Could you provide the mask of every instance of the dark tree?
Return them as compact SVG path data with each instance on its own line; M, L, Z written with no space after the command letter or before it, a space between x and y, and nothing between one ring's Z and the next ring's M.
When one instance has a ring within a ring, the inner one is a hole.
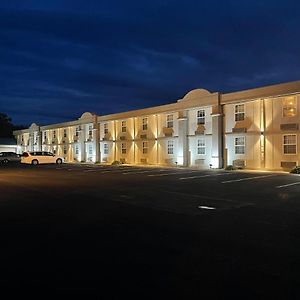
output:
M0 137L3 138L7 138L12 137L13 127L13 123L12 125L11 119L7 114L3 113L0 112Z

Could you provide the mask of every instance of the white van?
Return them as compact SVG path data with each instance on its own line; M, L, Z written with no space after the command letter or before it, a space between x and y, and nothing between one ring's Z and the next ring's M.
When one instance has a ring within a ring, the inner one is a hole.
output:
M50 152L42 152L38 151L36 152L24 152L22 155L21 159L21 163L36 165L41 164L49 164L51 163L62 164L64 160L63 159L62 157L58 157L52 153Z

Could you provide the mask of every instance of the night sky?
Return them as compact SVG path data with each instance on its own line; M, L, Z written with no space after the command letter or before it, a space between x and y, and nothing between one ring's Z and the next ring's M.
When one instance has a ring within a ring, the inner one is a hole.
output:
M91 111L101 115L157 105L173 102L182 97L190 90L196 88L205 88L211 91L227 92L300 79L300 1L250 1L246 0L218 1L135 0L137 1L115 0L101 1L87 0L83 1L45 0L2 0L0 4L0 111L12 116L14 124L47 124L77 119L84 111Z

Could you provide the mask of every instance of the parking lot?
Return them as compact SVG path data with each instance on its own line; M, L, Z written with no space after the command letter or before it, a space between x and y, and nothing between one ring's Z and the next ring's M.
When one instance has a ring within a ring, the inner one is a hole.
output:
M272 295L284 299L295 299L299 294L300 278L298 271L300 264L300 176L276 172L206 170L155 167L84 165L74 164L33 166L15 164L0 167L0 212L2 244L0 260L1 264L1 285L7 288L18 287L19 291L38 291L46 289L55 294L89 293L99 299L119 299L125 295L140 296L139 299L158 298L189 299L199 297L205 292L220 299L264 299Z

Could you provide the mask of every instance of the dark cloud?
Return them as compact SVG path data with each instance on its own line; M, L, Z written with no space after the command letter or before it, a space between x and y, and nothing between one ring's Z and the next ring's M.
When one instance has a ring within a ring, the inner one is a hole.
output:
M79 117L83 111L93 111L99 114L104 114L162 104L174 101L192 89L202 87L214 91L232 91L264 85L300 79L300 42L299 35L300 21L299 16L300 2L296 1L168 1L68 1L64 0L50 1L15 1L0 4L0 110L12 116L15 123L26 123L35 122L44 123L61 122Z

